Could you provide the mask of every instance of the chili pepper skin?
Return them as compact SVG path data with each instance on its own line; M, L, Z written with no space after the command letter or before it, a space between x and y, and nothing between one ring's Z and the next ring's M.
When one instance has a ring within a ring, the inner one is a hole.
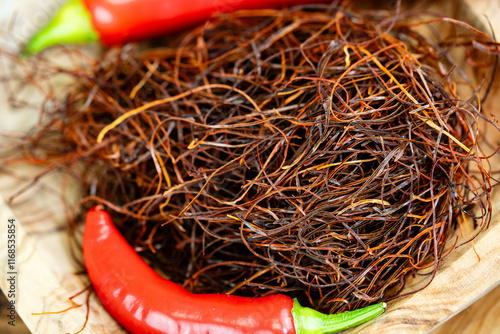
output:
M90 279L101 302L111 315L131 333L276 333L294 333L293 319L290 312L294 302L286 296L276 295L260 299L236 297L220 294L194 295L176 284L161 277L147 265L129 245L113 225L108 213L98 207L91 210L87 214L83 246L85 263Z
M105 45L110 46L148 39L157 36L174 33L200 24L210 18L214 13L229 12L242 9L275 8L295 4L329 2L333 0L187 0L181 1L175 0L70 0L49 24L35 35L28 43L26 47L26 52L32 54L39 52L49 46L64 43L86 43L98 40Z
M100 300L109 313L124 327L132 333L175 333L238 334L249 333L263 334L272 333L309 333L313 334L330 333L356 325L358 321L352 320L351 312L333 315L325 315L301 305L287 296L279 294L256 298L232 296L221 294L193 294L176 284L163 278L147 265L125 240L114 225L110 216L101 205L89 210L86 217L83 245L84 260L89 277ZM367 321L382 313L385 308L385 302L356 311L355 318ZM339 323L339 319L343 321L344 325Z

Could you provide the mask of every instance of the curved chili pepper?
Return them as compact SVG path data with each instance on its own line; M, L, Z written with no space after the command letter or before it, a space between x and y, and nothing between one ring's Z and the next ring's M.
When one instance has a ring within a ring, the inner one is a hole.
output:
M63 6L50 23L41 30L28 42L25 50L29 53L36 53L50 46L65 43L83 43L99 41L107 46L123 44L129 42L142 40L161 35L177 32L197 25L209 19L214 13L227 12L243 9L272 8L293 4L308 3L330 2L333 0L188 0L128 0L124 1L110 0L71 0Z
M356 311L331 315L326 315L301 305L287 296L279 294L256 298L232 296L223 294L193 294L176 284L163 278L147 265L130 246L115 227L109 214L100 205L87 212L83 242L84 259L89 277L100 300L109 313L124 327L132 333L206 333L214 334L259 333L331 333L351 327L367 321L383 313L386 307L385 303L376 304Z

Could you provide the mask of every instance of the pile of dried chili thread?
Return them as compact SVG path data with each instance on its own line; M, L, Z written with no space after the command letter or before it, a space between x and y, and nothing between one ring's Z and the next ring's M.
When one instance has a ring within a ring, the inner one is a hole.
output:
M38 76L66 73L79 80L64 102L53 100L54 109L46 110L34 134L24 140L25 160L49 163L48 171L63 169L82 183L84 192L75 213L99 203L107 207L124 236L153 267L169 279L196 293L219 292L252 297L283 292L318 310L330 313L355 309L377 301L394 299L409 274L425 273L431 280L441 259L457 245L446 241L457 225L465 229L465 218L472 217L478 227L469 237L486 228L491 218L490 193L493 185L487 158L481 153L479 121L485 118L480 107L486 96L496 62L497 44L488 36L463 23L436 16L421 17L412 12L395 13L383 11L350 12L342 6L314 5L281 10L255 10L223 15L177 39L157 40L158 46L144 50L129 46L109 50L89 69L62 70L43 66L43 54L32 66ZM456 55L473 70L468 72L452 59Z

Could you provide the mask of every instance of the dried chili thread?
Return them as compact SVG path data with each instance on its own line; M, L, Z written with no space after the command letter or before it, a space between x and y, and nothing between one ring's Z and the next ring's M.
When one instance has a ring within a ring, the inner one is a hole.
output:
M132 49L111 50L89 71L72 72L79 80L79 86L68 95L64 106L56 108L25 146L30 159L68 164L81 180L88 195L78 204L86 208L100 201L113 210L122 232L139 252L170 279L197 293L225 292L248 296L284 292L323 312L335 312L361 307L373 301L394 298L407 276L420 270L436 271L457 218L463 214L475 217L480 231L488 226L491 216L491 177L480 153L478 119L486 119L481 113L479 92L452 59L452 50L465 50L479 76L486 79L494 63L495 43L486 35L461 22L444 18L416 20L411 12L394 17L388 12L349 12L343 7L316 5L283 10L247 11L224 15L162 47L140 52ZM436 35L432 41L421 29L435 30L435 23L445 24L455 36L454 40ZM57 145L43 140L63 133ZM464 97L457 87L469 87L472 93ZM62 125L53 123L54 118L64 120ZM478 165L480 173L469 174Z

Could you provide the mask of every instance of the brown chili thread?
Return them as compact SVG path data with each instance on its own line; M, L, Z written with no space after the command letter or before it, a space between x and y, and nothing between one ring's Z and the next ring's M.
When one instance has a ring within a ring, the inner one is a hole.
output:
M491 220L490 192L492 187L487 163L480 153L478 119L482 118L473 78L466 77L451 58L453 50L464 50L480 77L487 78L494 62L497 45L486 35L460 22L439 17L417 20L413 12L401 13L397 19L388 12L349 13L345 8L319 5L295 7L286 11L270 10L241 12L223 15L163 47L140 52L133 49L111 50L88 71L37 68L39 77L50 77L49 73L68 73L78 78L79 86L68 95L65 105L57 102L33 135L25 139L24 158L16 160L72 166L68 173L80 178L87 194L73 211L100 202L112 210L123 234L162 274L196 292L226 292L252 296L284 291L321 311L334 312L361 307L376 300L393 298L402 287L405 277L420 270L435 275L439 261L449 252L445 246L459 216L473 216L481 232ZM435 31L435 24L444 24L456 37L433 40L421 31L425 28ZM470 87L473 96L460 94L457 87Z

